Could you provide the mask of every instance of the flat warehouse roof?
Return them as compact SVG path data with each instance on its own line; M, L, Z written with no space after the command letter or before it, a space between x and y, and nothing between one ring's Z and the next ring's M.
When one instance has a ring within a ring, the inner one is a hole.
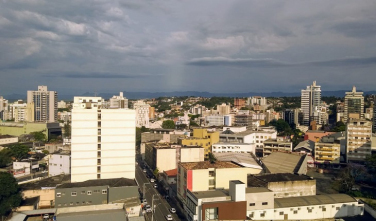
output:
M352 202L357 203L356 199L348 195L344 194L329 194L325 195L303 196L297 197L281 198L277 198L274 200L275 204L275 208L279 208L298 207L305 206L320 205L329 204L346 203L350 203Z

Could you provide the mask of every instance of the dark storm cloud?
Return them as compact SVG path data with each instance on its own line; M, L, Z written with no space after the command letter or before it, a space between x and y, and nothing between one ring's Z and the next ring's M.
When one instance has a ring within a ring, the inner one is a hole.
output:
M75 78L94 79L113 79L132 78L140 78L151 77L151 75L141 74L135 75L123 74L103 73L88 73L90 74L84 73L86 74L78 73L65 73L61 74L45 74L44 76L48 77L52 77L71 78Z
M347 58L331 60L323 61L318 61L299 63L288 63L280 61L273 59L235 59L219 57L210 58L206 57L204 58L199 58L193 59L186 63L187 65L202 66L232 66L236 67L259 68L277 68L300 67L308 66L327 67L340 67L359 66L363 66L376 65L376 57L360 58Z
M362 20L360 21L351 21L341 22L337 24L332 26L331 28L337 32L349 37L361 38L376 37L376 20Z
M272 59L234 59L219 57L211 58L205 57L207 58L201 58L193 59L185 64L191 65L202 66L219 66L223 65L228 66L247 67L262 68L274 68L287 67L292 65L290 64L285 63Z
M243 91L249 90L250 83L257 75L257 84L252 85L253 90L295 90L296 85L307 85L306 81L331 82L333 88L356 84L364 86L363 90L374 87L374 70L376 53L373 47L376 43L375 1L369 0L298 1L216 0L167 1L163 0L93 0L89 2L85 0L2 0L0 6L0 95L19 91L13 85L21 85L25 88L35 88L41 81L52 87L88 90L94 87L96 91L106 90L165 91L198 90L212 91L224 89ZM221 76L212 84L207 84L213 76ZM106 79L107 84L98 84L98 80ZM239 79L243 84L234 83L233 78ZM286 81L279 79L281 75L286 76ZM353 77L355 72L363 78ZM341 83L332 80L341 78ZM336 67L352 67L340 69Z

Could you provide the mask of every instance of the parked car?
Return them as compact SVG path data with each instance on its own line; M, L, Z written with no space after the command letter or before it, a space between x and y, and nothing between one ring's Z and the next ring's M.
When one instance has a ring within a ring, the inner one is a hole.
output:
M151 178L150 181L152 183L156 182L155 181L155 179Z
M146 212L152 212L151 206L150 205L146 205L145 208Z
M158 185L156 184L154 184L154 188L158 188Z
M170 208L170 212L172 213L176 213L176 209L174 208Z
M143 169L143 172L146 173L147 172L146 169Z
M172 216L173 215L169 214L167 215L166 216L166 220L171 221L173 220Z

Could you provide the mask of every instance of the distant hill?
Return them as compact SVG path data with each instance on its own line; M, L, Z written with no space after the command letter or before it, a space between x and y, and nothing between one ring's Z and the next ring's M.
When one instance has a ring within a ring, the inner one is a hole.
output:
M208 92L188 91L176 91L174 92L124 92L124 96L130 99L139 99L152 98L163 97L184 96L207 97L249 97L253 96L276 97L296 97L301 95L300 92L293 93L279 92L260 93L258 92L234 93L212 93ZM58 100L73 100L73 96L95 96L95 94L87 92L83 94L70 95L66 94L58 94ZM339 90L337 91L322 91L322 96L327 96L344 97L346 92L349 90ZM26 100L26 93L24 94L15 94L3 95L4 98L12 101L14 100L21 99ZM113 93L98 93L97 96L103 97L104 99L108 99L117 94L118 96L119 92L115 92ZM365 91L364 93L365 95L372 94L376 94L376 91Z

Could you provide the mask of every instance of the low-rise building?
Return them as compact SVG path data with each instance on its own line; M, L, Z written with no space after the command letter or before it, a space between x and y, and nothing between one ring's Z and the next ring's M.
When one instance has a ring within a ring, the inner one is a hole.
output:
M178 169L178 175L177 188L178 198L183 202L185 202L187 195L187 190L190 190L191 192L212 190L221 188L228 189L230 180L239 180L246 183L247 179L247 174L257 174L261 171L259 169L243 167L237 164L232 162L228 162L218 161L212 163L208 161L201 161L203 162L180 163Z
M360 203L354 198L345 194L330 194L326 195L320 195L304 196L284 198L274 198L274 208L266 208L270 205L263 205L263 199L257 203L262 206L262 208L249 210L247 212L247 218L254 220L308 220L329 219L355 216L364 214L364 204Z
M57 175L59 176L54 176L32 182L24 183L25 184L20 184L21 194L24 200L25 199L30 198L39 197L39 207L40 209L49 208L54 208L55 206L55 190L56 186L62 184L66 183L70 183L70 175Z
M21 160L23 161L13 162L13 176L15 177L19 177L31 174L31 173L36 172L39 168L39 166L38 161L28 160Z
M191 137L178 138L178 143L183 146L191 146L195 145L203 147L205 151L205 156L206 158L211 151L211 149L212 145L219 142L219 132L215 131L208 131L207 129L203 128L197 128L193 129L193 136Z
M244 167L255 168L253 169L258 169L260 172L261 173L263 169L260 165L258 160L255 159L251 154L245 153L235 153L231 152L229 153L214 153L214 157L215 156L217 160L222 161L228 161L233 162Z
M278 137L275 139L268 139L263 142L263 149L259 148L262 150L262 153L258 152L255 153L257 154L255 155L264 157L269 155L273 152L279 152L277 151L287 152L291 152L292 150L292 143L290 139L285 139L282 137Z
M310 140L314 142L317 142L324 136L330 135L336 133L336 132L321 131L317 130L309 130L307 131L306 131L304 136L304 140Z
M308 158L306 154L292 153L274 152L262 159L262 161L266 173L287 173L306 174L307 172L307 164Z
M218 143L212 145L212 153L251 153L255 154L256 152L256 145L251 143Z
M342 132L338 132L338 133L322 137L319 142L315 143L315 156L314 156L316 165L317 164L340 164L340 160L341 140L345 140L345 136Z
M314 142L310 140L306 140L301 142L295 147L294 147L293 151L296 152L303 153L301 154L313 155L315 146L315 142Z
M209 116L205 116L205 120L206 124L204 125L209 126L223 126L224 124L224 116L222 115L207 115Z
M123 178L118 178L114 179L106 179L90 180L82 182L71 183L67 183L57 186L55 195L56 199L55 208L72 207L92 205L108 204L115 203L121 203L126 201L130 199L138 199L139 197L138 187L135 181L131 179Z
M305 175L299 175L288 173L280 173L276 174L248 175L248 187L262 187L266 188L270 190L274 193L274 198L281 198L301 196L307 196L316 195L316 181L310 177Z
M48 166L48 172L49 176L54 176L62 174L69 174L72 172L70 171L71 165L71 157L70 152L64 152L66 153L61 152L63 153L57 153L51 154L51 156L49 159Z
M239 181L235 180L230 182L229 189L225 190L194 191L194 192L188 190L187 197L187 202L185 206L185 210L189 221L216 220L246 220L246 216L245 216L247 204L244 194L245 184Z
M178 163L183 162L199 162L204 160L204 148L200 146L184 146L173 144L167 143L160 141L162 142L150 142L145 144L145 161L153 170L157 169L161 172L176 169L178 165Z
M5 135L0 135L0 146L3 145L7 144L18 143L18 138L17 136Z

